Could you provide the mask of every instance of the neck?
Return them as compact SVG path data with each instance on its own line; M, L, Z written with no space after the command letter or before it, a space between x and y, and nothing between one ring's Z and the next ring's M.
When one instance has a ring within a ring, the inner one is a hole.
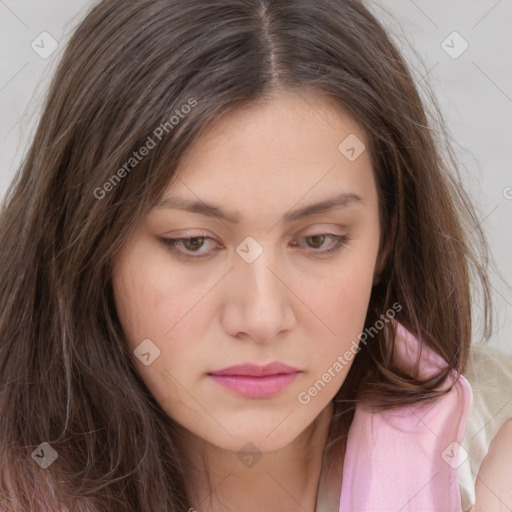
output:
M240 462L240 455L232 451L223 449L199 438L188 431L185 433L184 452L188 464L185 476L186 488L191 507L201 512L239 511L284 510L303 510L307 512L337 512L339 505L339 493L341 488L342 460L333 465L333 469L329 468L324 456L330 422L332 418L333 406L330 402L306 430L288 445L278 450L257 454L262 457L253 465L246 466Z

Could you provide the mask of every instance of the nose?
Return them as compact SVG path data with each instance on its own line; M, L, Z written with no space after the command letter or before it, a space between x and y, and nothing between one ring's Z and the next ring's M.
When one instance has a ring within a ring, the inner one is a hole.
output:
M232 271L228 274L226 284L227 290L225 303L222 318L223 325L226 332L240 339L251 339L258 342L269 343L277 340L283 332L289 330L295 325L296 319L294 312L294 294L287 280L287 275L282 265L278 265L270 250L264 250L253 262L249 263L242 258L236 257Z

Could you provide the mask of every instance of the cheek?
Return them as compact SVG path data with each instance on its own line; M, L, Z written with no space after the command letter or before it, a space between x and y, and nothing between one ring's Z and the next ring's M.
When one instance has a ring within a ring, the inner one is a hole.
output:
M185 273L177 271L166 258L165 252L142 242L134 250L128 250L117 266L113 276L113 286L117 310L126 335L131 346L136 345L144 339L149 338L159 345L165 345L165 340L173 335L174 331L186 323L187 311L191 310L197 301L198 291L186 279Z
M302 323L308 326L308 338L316 341L313 356L315 361L314 366L321 372L330 366L337 358L348 350L356 351L359 340L359 336L363 330L369 304L373 282L373 277L378 248L378 233L373 237L366 237L355 241L335 266L331 267L329 273L317 278L316 282L310 282L299 290L299 296L308 298L305 302L308 308L302 319ZM352 361L352 356L348 355L347 360Z
M308 295L308 304L311 310L318 313L307 322L310 326L309 333L309 338L316 341L314 354L317 359L322 361L322 365L333 362L339 354L343 354L354 342L358 344L358 337L363 329L368 307L371 287L371 280L363 280L353 275L346 275L334 276L328 292Z
M186 272L171 264L168 257L164 251L142 241L120 261L113 275L113 284L117 310L125 335L130 356L133 360L138 372L155 395L166 399L173 388L178 387L173 377L180 382L190 377L190 367L201 352L197 341L203 339L210 318L206 300L202 300L212 286L206 278L192 279L190 271ZM147 367L137 356L136 348L148 345L157 357ZM200 372L204 369L198 364L195 369ZM182 361L187 361L190 365L184 365Z
M187 361L193 364L194 356L197 352L190 340L200 335L192 330L199 328L193 307L197 302L198 291L186 287L175 278L176 272L172 272L159 255L145 251L142 246L124 258L115 269L112 282L117 311L126 337L127 349L138 373L155 398L169 414L186 398L180 392L180 382L186 382L187 371L182 362ZM138 356L149 352L149 364L145 364ZM194 324L189 321L194 316ZM138 347L145 347L143 351Z

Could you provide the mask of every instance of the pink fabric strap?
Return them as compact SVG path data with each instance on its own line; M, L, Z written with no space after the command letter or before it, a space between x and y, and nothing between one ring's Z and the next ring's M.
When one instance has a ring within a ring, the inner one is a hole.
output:
M442 389L454 386L448 393L430 404L406 406L374 414L366 405L358 404L348 437L345 459L339 512L462 512L461 499L458 484L458 463L459 449L463 439L472 398L472 391L467 379L452 372L450 380ZM402 368L411 370L420 354L419 373L422 378L432 375L447 366L446 362L425 345L420 352L420 342L400 324L396 324L397 332L395 363Z

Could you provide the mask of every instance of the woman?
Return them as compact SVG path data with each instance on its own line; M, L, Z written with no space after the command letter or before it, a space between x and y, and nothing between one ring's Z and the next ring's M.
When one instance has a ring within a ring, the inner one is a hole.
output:
M295 510L461 510L465 486L458 486L460 450L471 404L471 387L464 375L471 352L471 270L484 289L486 336L490 334L489 288L485 267L485 242L470 203L439 154L410 72L381 26L360 1L105 0L92 9L73 35L54 79L33 144L5 202L0 223L2 270L1 312L2 460L0 503L6 510ZM506 487L493 475L511 463L496 456L487 469L488 485L506 503ZM510 428L497 435L496 452L510 445Z

